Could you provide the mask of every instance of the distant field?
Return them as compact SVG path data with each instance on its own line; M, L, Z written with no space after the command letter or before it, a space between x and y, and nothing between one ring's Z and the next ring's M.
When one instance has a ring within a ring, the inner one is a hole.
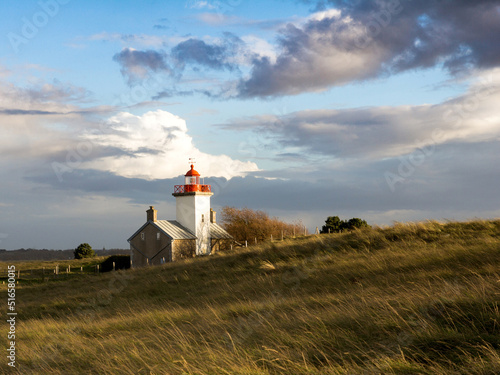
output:
M74 259L74 250L51 250L43 249L39 250L35 249L20 249L18 250L0 250L0 262L4 261L22 261L39 260L43 261L58 260L69 260ZM107 256L121 254L130 255L130 249L110 249L108 250L95 250L96 256Z
M35 282L21 276L16 295L18 317L16 334L17 369L11 372L4 358L0 364L3 373L36 374L466 374L500 375L500 220L459 223L436 223L400 224L384 229L370 229L349 233L312 236L275 242L215 255L142 269L102 273L78 273L79 267L93 267L98 260L58 262L61 267L71 266L75 271L64 276ZM15 263L21 270L39 268L40 262ZM2 338L7 336L6 323L2 325ZM0 267L3 273L9 263L1 262Z

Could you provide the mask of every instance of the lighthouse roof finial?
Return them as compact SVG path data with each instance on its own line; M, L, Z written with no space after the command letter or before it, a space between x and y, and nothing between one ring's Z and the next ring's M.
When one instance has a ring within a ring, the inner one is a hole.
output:
M194 164L196 163L195 158L189 158L189 163L191 167L191 169L187 172L185 176L200 176L200 174L195 170L194 169Z

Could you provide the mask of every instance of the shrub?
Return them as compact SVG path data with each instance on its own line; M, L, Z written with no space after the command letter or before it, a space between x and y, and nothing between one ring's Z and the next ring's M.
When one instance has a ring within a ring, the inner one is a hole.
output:
M113 270L113 263L115 263L115 268L116 270L123 269L129 269L130 267L130 256L128 255L112 255L114 256L110 256L105 260L101 263L101 272L108 272Z
M221 214L222 218L222 224L226 231L233 236L236 241L253 243L256 238L259 241L269 240L272 234L274 239L281 238L282 232L284 236L299 235L304 231L302 223L298 222L293 224L284 222L275 217L271 218L266 212L258 210L253 210L245 207L241 209L225 206L222 210Z
M95 253L91 246L87 243L81 243L74 251L74 255L75 259L91 258L95 256Z
M351 231L356 229L365 227L369 227L366 221L359 218L352 218L348 220L342 220L337 216L329 216L325 221L325 226L324 224L321 230L321 233L339 233L345 231Z

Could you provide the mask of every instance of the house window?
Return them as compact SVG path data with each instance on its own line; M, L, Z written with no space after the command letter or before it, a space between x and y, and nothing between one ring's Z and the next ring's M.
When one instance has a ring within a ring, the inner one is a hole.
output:
M145 235L143 231L141 234L141 240L144 240L145 239Z
M202 214L201 221L202 222L204 222L204 214Z
M157 240L160 240L160 232L157 232Z

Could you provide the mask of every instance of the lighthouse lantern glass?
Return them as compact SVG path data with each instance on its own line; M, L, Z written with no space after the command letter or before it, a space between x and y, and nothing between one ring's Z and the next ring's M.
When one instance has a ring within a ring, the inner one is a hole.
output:
M199 177L197 176L186 176L185 179L185 184L188 185L195 185L199 184Z

